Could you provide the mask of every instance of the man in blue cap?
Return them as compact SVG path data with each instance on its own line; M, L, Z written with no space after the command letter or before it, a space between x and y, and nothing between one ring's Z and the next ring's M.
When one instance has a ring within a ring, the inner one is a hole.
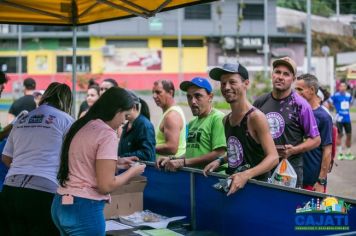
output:
M211 85L207 79L199 77L195 77L190 81L185 81L180 84L180 89L186 92L187 100L192 112L195 117L192 121L189 122L188 129L188 135L186 145L186 152L184 156L177 159L170 159L166 157L162 157L157 160L158 167L164 167L168 170L172 170L173 171L184 166L190 166L202 168L207 164L225 154L226 148L226 142L224 134L224 130L222 120L225 114L212 107L213 94Z

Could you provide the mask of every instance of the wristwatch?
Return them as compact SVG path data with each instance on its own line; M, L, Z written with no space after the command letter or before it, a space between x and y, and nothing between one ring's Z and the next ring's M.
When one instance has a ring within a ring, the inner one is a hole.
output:
M325 178L319 178L317 182L321 185L326 185L327 183L327 179Z

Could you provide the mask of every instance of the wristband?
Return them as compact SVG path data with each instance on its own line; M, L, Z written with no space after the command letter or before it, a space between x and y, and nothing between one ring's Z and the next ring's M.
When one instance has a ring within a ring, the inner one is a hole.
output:
M169 159L172 160L183 160L183 167L187 166L186 165L186 158L184 157L178 157L170 156Z
M321 185L325 186L326 184L327 186L327 179L325 178L318 178L317 182Z
M217 160L218 160L221 166L223 164L225 160L224 161L224 156L221 156L216 159Z

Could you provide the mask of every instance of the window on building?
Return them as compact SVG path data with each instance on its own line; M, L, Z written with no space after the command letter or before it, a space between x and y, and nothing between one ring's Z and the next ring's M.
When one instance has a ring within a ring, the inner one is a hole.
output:
M0 24L0 34L6 34L10 33L10 25L6 24Z
M72 40L73 39L59 39L59 47L62 48L71 48L73 47ZM77 40L77 48L89 48L89 38L80 38L78 39Z
M19 58L15 57L0 57L0 70L1 70L7 73L16 73L18 72L17 59ZM22 71L23 73L27 73L27 57L23 56L21 57L22 61Z
M243 18L247 20L264 20L264 5L262 4L245 4L244 8L243 9Z
M184 40L183 38L182 43L182 45L185 47L203 47L204 45L204 41L202 39L190 40ZM178 47L178 40L174 39L165 39L161 41L163 42L162 43L163 47Z
M209 4L205 4L201 5L197 5L191 6L184 8L184 18L188 20L210 20L211 18L211 5Z
M18 46L18 41L13 39L0 39L0 46L1 50L17 50Z
M57 72L71 72L73 67L72 62L72 56L57 56ZM89 56L77 56L77 72L90 72L91 70L91 57Z
M70 26L53 26L35 25L23 25L22 27L22 31L25 32L70 32L72 31L72 27ZM88 26L81 26L77 27L77 32L87 32L88 30Z
M106 45L112 45L116 47L117 48L148 48L148 41L144 39L140 40L142 39L137 40L135 39L129 40L131 39L120 40L122 39L110 39L106 41Z

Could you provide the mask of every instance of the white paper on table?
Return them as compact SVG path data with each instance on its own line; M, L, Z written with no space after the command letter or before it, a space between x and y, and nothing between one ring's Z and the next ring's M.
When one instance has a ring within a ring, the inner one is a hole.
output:
M153 233L151 234L146 231L138 230L133 232L135 233L142 236L147 236L154 235ZM176 236L185 236L182 234L180 234L173 231L170 231L170 235L174 235L173 234Z
M173 217L165 219L163 219L157 222L141 222L135 223L125 220L125 218L124 217L120 217L120 220L123 221L123 222L133 226L148 226L157 229L163 228L167 228L168 224L171 222L179 220L186 218L186 216L176 216L178 217Z
M113 220L108 220L107 222L106 220L106 225L105 229L106 229L105 231L119 230L130 229L134 227L132 227Z

